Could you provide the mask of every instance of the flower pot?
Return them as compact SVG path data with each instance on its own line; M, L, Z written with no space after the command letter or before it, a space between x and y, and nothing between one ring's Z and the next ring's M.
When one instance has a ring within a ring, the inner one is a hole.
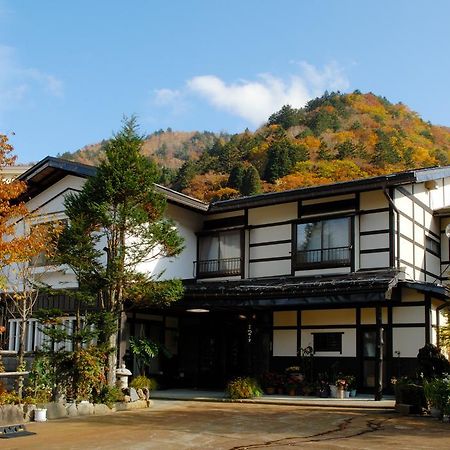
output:
M357 390L355 389L351 389L350 392L350 397L356 397L357 394Z
M337 398L337 390L338 390L336 386L332 384L329 385L330 391L330 397L333 398Z
M47 409L43 408L36 408L34 411L34 421L37 422L43 422L47 421L46 415L47 411Z
M344 392L344 398L350 398L350 391L346 390Z
M430 413L433 418L440 418L441 414L441 410L437 408L433 407L430 408Z
M340 399L344 399L345 397L345 392L348 392L343 389L337 389L337 398Z
M296 389L294 388L290 389L288 389L288 395L292 396L296 396Z

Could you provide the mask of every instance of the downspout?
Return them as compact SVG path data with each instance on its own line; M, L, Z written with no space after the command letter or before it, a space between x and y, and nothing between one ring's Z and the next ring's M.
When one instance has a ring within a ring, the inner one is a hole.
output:
M396 264L396 268L400 270L400 213L393 200L390 196L388 192L386 187L384 187L383 192L389 204L392 208L393 210L396 214L396 231L397 251L395 256ZM394 247L394 251L395 253L395 249Z

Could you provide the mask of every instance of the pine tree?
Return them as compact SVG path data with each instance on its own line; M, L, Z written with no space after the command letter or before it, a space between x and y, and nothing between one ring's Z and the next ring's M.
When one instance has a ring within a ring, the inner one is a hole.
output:
M242 185L245 172L245 168L243 164L238 164L234 166L233 167L230 173L227 183L227 187L229 187L237 190L241 190Z
M154 190L154 184L159 174L154 163L140 154L144 139L138 134L135 117L124 121L123 129L104 146L105 157L99 166L96 175L86 181L81 192L66 196L65 209L69 224L62 233L59 242L60 259L73 269L81 286L99 295L99 302L106 319L114 319L118 326L114 332L108 331L102 337L103 343L111 348L116 348L120 330L124 317L124 304L126 300L132 301L141 300L151 304L172 302L182 295L181 281L173 280L158 282L149 274L138 271L139 264L163 257L177 256L183 248L183 240L178 234L173 222L164 217L166 200ZM117 364L117 355L115 351L109 354L108 367L108 382L112 385L115 380L115 368Z
M241 193L246 196L254 195L261 192L261 181L257 169L251 164L245 171L241 188Z

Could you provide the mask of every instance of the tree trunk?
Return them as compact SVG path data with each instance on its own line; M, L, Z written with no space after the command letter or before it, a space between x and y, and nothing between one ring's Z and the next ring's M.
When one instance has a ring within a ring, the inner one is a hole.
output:
M23 317L19 322L19 344L17 360L17 371L21 372L25 370L25 361L24 357L25 353L25 346L27 327L28 324L26 318L24 321ZM23 376L19 376L17 380L17 387L18 395L19 399L22 399L23 391L24 380Z
M108 354L108 366L107 381L109 386L114 386L116 382L116 378L117 356L117 347L118 331L111 334L108 340L108 346L110 350Z

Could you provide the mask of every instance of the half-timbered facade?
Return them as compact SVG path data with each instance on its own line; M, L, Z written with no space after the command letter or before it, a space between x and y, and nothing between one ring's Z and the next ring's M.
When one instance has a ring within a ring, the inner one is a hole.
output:
M168 199L167 213L176 223L185 240L185 251L175 259L163 259L140 268L155 274L163 272L165 277L179 277L185 281L185 297L168 309L129 310L120 353L128 362L127 341L129 336L147 336L164 344L174 354L172 358L155 360L152 373L160 373L167 383L200 387L219 386L235 375L280 371L289 366L299 364L298 356L305 347L313 347L316 371L338 371L356 375L360 389L372 390L387 384L390 377L413 372L418 349L427 343L438 344L438 329L444 323L448 297L449 242L445 230L450 221L450 167L416 170L366 179L260 195L206 204L166 188L157 187ZM94 173L94 168L47 157L20 177L29 183L29 209L41 211L43 217L64 218L63 201L65 193L79 190L86 178ZM54 287L76 287L76 281L68 268L57 268L48 275ZM14 321L9 321L8 347L14 349ZM53 302L70 310L70 298L45 299ZM29 338L31 351L37 338Z

